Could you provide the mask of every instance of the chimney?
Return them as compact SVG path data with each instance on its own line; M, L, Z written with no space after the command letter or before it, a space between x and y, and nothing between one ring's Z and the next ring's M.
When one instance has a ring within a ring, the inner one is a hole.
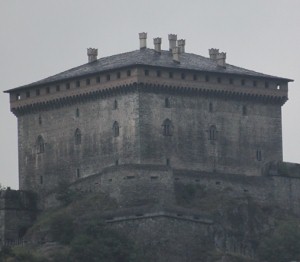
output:
M217 60L217 56L219 53L219 49L211 48L210 50L209 48L209 53L210 59L217 61L215 60Z
M141 33L139 33L140 45L140 49L145 49L147 46L147 33L143 32Z
M225 69L226 65L226 53L222 52L220 53L218 53L217 56L217 62L218 66L224 67Z
M177 35L173 34L169 34L168 36L169 42L169 50L172 51L174 50L172 49L176 47Z
M185 53L185 41L186 40L182 39L177 41L180 53L183 54L181 53Z
M180 50L179 52L179 47L177 47L175 46L172 50L173 60L174 62L179 63L180 63L179 56Z
M162 39L158 37L153 39L154 41L154 47L156 52L161 53L161 47Z
M89 64L91 62L93 62L97 60L98 50L98 49L93 48L89 48L87 50L88 60Z

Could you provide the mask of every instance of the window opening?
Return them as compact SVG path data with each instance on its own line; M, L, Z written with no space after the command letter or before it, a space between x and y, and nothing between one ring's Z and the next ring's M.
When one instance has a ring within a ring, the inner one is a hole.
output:
M257 81L253 81L253 86L256 87L257 85Z
M50 92L50 87L48 85L46 88L46 93L49 94Z
M38 154L43 153L44 153L45 147L45 145L43 137L40 135L39 137L38 135L37 142L37 152Z
M131 70L127 70L127 76L131 76Z
M90 78L86 79L86 85L90 85L90 79L88 79Z
M29 98L30 96L30 91L27 91L26 93L26 97Z
M78 81L80 80L76 81L76 87L80 87L80 81Z
M193 76L193 80L196 81L197 79L197 75L195 73Z
M117 72L117 79L120 79L121 77L121 72Z
M78 167L76 170L76 174L77 178L80 178L80 169Z
M118 101L116 100L114 100L114 109L118 109Z
M66 89L69 90L70 88L70 83L66 83Z
M181 79L185 79L186 77L185 73L181 73Z
M40 184L43 184L43 176L40 176Z
M97 76L96 81L98 83L100 83L100 76Z
M164 120L162 127L163 125L163 135L166 136L172 136L173 132L173 128L171 120L168 119Z
M166 165L169 166L170 166L170 159L168 157L166 160Z
M212 140L213 141L217 139L217 131L216 126L212 125L211 127L210 125L209 132L209 140Z
M262 159L262 153L260 149L259 148L256 152L256 157L257 161L261 161Z
M144 70L144 72L145 76L149 76L149 70Z
M282 89L281 88L280 84L277 84L276 89L278 90Z
M38 120L40 126L42 123L42 118L40 114Z
M118 164L119 166L119 162L118 158L115 162L116 167Z
M58 84L56 87L56 91L59 92L60 90L60 86Z
M173 78L173 72L169 72L169 78Z
M211 101L209 104L209 112L213 112L213 103Z
M118 137L119 135L119 125L117 121L115 121L113 125L113 133L114 137Z
M247 107L244 105L242 108L242 113L243 115L247 115Z
M210 79L208 75L205 76L205 81L208 82L209 82Z
M40 94L40 89L36 89L36 96L39 96Z
M80 112L78 107L76 110L76 117L79 117L80 116Z
M81 144L81 131L77 128L75 131L75 145L77 145Z
M165 106L166 108L170 108L170 102L169 98L165 98Z
M241 81L241 85L245 86L243 85L245 85L245 80L243 78Z
M107 74L106 76L106 80L109 81L110 81L110 74Z

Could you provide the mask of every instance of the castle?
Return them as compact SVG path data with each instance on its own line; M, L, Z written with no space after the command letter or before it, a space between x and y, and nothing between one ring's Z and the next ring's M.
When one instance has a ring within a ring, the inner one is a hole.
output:
M169 50L161 50L162 38L154 38L154 48L147 48L147 33L139 33L140 48L134 51L97 59L98 51L92 48L87 49L88 63L33 83L6 91L10 96L11 110L18 118L19 178L20 190L36 192L41 198L45 209L51 205L51 194L62 179L78 190L105 191L127 208L126 218L117 221L134 221L129 218L136 215L130 208L144 208L141 214L167 219L174 216L178 221L184 219L198 223L208 224L213 223L188 214L177 216L172 194L175 182L192 183L202 183L208 186L220 187L231 186L235 190L252 194L260 201L273 201L289 208L300 214L299 195L300 182L298 178L284 177L277 171L282 159L282 129L281 108L288 99L288 83L293 80L260 73L235 66L226 63L226 54L214 48L209 49L209 58L185 52L185 40L177 40L177 35L169 34ZM152 213L145 208L145 204L154 203L168 208L155 209ZM287 163L292 169L298 167Z

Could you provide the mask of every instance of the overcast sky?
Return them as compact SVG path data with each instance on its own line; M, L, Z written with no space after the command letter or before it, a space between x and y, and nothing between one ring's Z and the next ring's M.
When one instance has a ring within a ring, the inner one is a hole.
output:
M300 163L300 125L299 121L300 105L300 91L298 85L300 78L300 0L188 0L184 1L172 0L28 0L0 0L0 115L1 119L0 154L0 181L2 185L18 188L17 122L16 118L9 110L9 96L2 91L33 82L87 62L86 48L91 47L98 48L99 57L135 50L139 48L138 32L148 32L148 47L153 47L153 37L163 37L163 50L168 48L167 34L172 33L177 34L179 39L186 39L186 52L208 56L208 50L211 46L227 53L227 63L268 74L294 79L296 81L289 84L289 100L283 107L283 144L285 161Z

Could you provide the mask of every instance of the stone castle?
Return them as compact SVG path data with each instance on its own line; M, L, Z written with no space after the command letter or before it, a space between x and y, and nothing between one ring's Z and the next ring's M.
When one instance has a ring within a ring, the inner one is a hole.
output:
M46 208L53 205L53 193L62 180L78 190L95 191L105 191L125 208L120 213L110 214L109 223L114 223L123 228L126 223L139 224L136 234L146 233L149 223L166 224L171 220L189 232L194 222L202 230L213 222L186 210L180 210L174 204L174 185L179 182L197 184L220 188L231 187L234 192L246 193L263 202L274 202L300 214L300 179L295 176L284 176L282 166L298 174L298 165L282 162L282 129L281 108L288 99L288 83L293 80L260 73L235 66L226 63L226 54L214 48L209 49L209 58L185 52L185 40L177 40L177 35L169 34L169 50L161 50L162 38L154 38L154 48L147 48L147 33L139 33L140 48L134 51L97 59L98 49L87 49L88 63L36 82L6 91L10 96L11 110L18 118L19 176L20 190L34 192L39 196L41 208ZM6 237L5 225L2 228L2 240L15 238L21 227L17 225L10 237Z

